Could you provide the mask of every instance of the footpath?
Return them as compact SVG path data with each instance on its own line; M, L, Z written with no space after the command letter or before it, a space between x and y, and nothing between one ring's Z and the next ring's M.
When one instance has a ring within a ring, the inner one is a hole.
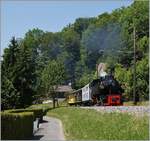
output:
M65 141L65 137L63 131L62 124L60 120L55 118L45 116L44 118L43 116L43 121L44 119L43 123L40 124L39 128L34 135L33 139L32 140L50 141Z

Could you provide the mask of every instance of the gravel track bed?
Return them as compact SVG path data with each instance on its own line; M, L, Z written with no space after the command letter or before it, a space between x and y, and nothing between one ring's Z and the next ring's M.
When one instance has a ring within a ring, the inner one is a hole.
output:
M148 106L92 106L90 107L82 107L80 108L89 109L94 109L100 112L105 112L110 113L114 112L123 113L136 114L141 115L145 115L145 114L150 116L150 107Z

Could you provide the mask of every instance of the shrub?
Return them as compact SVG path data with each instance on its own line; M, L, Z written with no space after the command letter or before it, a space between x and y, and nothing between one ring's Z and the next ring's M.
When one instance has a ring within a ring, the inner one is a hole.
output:
M34 120L37 118L41 119L40 120L41 123L43 120L44 112L43 114L43 109L25 109L29 112L33 112L34 114Z
M9 112L2 112L1 115L1 138L7 140L11 140L9 139L13 140L24 139L28 139L32 136L33 132L33 120L34 116L32 112L15 113Z
M39 109L31 108L26 109L29 111L33 111L35 114L35 118L40 118L40 122L44 121L43 120L43 116L46 115L47 111L51 109L46 107L44 108L37 108Z
M43 119L42 118L44 114L43 111L43 109L39 108L41 109L32 109L28 108L30 109L20 109L10 110L7 112L11 113L15 113L28 112L33 112L34 116L34 120L37 118Z
M43 115L46 115L47 113L51 108L43 108Z
M48 104L37 104L33 105L27 108L30 109L43 109L43 115L46 115L47 111L51 110L52 109L52 105Z

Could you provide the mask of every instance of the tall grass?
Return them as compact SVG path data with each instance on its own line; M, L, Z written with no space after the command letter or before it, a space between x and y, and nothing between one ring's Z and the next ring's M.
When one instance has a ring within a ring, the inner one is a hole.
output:
M94 110L89 109L85 109L66 107L61 107L63 108L58 108L51 110L48 112L48 116L51 116L56 117L62 120L63 125L65 134L67 139L78 140L83 140L81 139L90 140L143 140L147 139L148 141L149 133L149 127L148 118L147 116L143 117L139 117L126 114L122 113L104 113L98 112Z

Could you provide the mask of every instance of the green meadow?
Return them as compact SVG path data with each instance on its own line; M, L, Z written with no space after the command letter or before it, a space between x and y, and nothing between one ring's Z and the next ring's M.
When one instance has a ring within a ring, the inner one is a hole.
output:
M69 140L148 140L149 136L149 121L147 116L142 117L140 116L135 116L123 113L103 113L95 111L96 110L85 109L66 107L60 107L62 108L57 108L49 111L47 114L49 116L55 117L60 119L62 122L66 138Z

